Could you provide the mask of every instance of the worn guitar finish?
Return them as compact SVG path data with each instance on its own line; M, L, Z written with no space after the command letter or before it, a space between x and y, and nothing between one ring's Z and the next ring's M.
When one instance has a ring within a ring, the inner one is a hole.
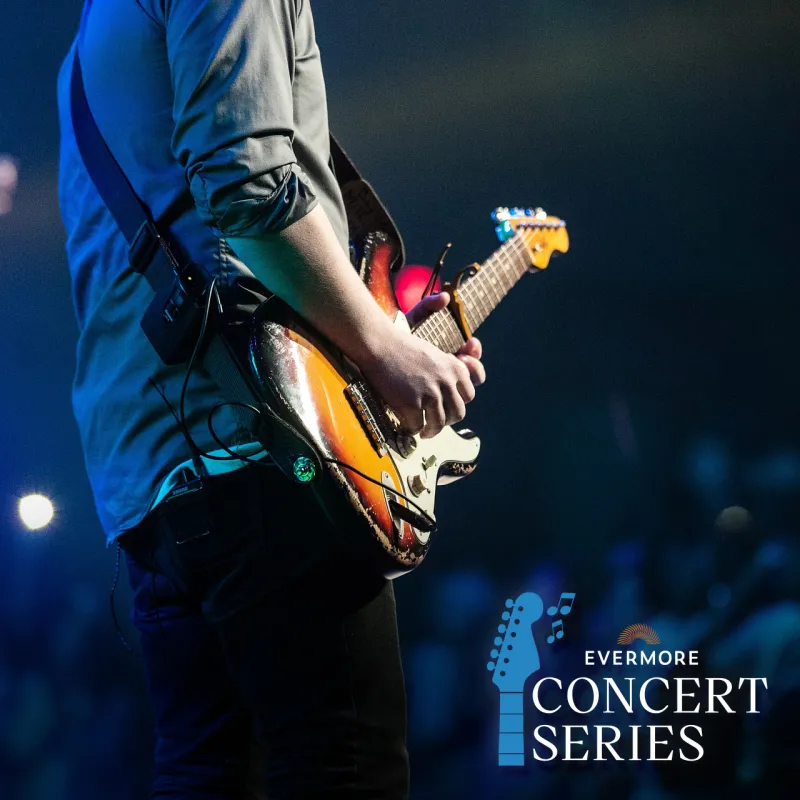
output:
M255 316L250 345L250 366L261 393L273 414L284 422L265 444L279 465L294 479L307 480L336 524L353 534L352 543L371 554L387 577L394 578L418 566L426 556L435 522L435 487L468 475L475 468L481 442L470 430L447 428L430 440L402 433L392 412L371 391L353 365L278 298L273 298L264 303ZM524 272L546 268L553 250L567 251L568 240L564 222L535 209L498 209L494 214L498 233L505 242L485 264L466 268L448 288L454 297L449 308L431 315L412 332L442 349L455 353ZM382 309L400 326L409 326L395 299L390 271L395 255L390 239L376 232L365 241L361 272L368 288Z

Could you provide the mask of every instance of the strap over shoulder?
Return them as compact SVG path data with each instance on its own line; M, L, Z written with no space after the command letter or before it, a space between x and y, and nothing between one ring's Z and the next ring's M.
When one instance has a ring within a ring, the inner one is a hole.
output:
M397 256L393 265L393 270L399 269L405 262L405 248L399 229L374 189L362 176L355 165L343 149L335 136L330 134L331 157L335 174L343 196L348 223L350 241L361 243L369 233L381 231L395 241Z

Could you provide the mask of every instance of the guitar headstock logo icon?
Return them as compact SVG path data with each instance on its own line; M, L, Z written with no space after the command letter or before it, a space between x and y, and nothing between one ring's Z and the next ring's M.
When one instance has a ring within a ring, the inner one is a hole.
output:
M509 598L506 602L506 609L501 616L504 622L499 625L498 632L504 635L495 638L494 644L500 648L491 651L492 660L487 665L487 669L493 672L492 682L503 692L521 692L526 679L540 668L539 657L531 626L543 615L543 603L540 597L532 592L524 592L515 601Z
M494 639L495 648L491 652L492 660L488 662L487 668L492 674L492 681L500 690L498 766L523 766L525 761L523 705L523 692L525 680L540 669L540 658L532 627L544 614L544 605L539 595L533 592L523 592L516 600L508 599L498 630L501 635ZM557 605L548 608L548 616L569 614L575 599L575 593L563 593ZM564 636L562 620L552 623L551 635L546 638L550 644Z

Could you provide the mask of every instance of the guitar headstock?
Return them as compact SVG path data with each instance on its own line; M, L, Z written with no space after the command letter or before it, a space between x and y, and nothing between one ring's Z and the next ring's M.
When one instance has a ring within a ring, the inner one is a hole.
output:
M518 234L528 249L532 266L541 269L546 268L554 252L565 253L569 247L569 239L565 222L557 217L548 215L542 208L511 208L501 207L492 211L492 218L495 223L495 229L499 239L504 242Z
M497 628L502 635L495 638L494 643L499 648L491 651L492 660L487 665L487 669L493 672L492 681L503 692L521 692L526 679L539 669L540 664L538 652L531 628L532 624L540 618L543 612L543 604L541 598L533 592L524 592L515 601L510 599L506 600L507 611L503 611L502 618L506 621Z

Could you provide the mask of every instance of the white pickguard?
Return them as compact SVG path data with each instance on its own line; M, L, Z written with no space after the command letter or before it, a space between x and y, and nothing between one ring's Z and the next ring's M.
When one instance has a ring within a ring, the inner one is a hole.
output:
M438 473L443 465L450 462L470 464L477 459L480 448L480 440L468 431L458 432L448 425L434 438L425 439L415 436L416 447L408 457L404 457L395 451L390 449L390 455L403 482L403 486L398 488L401 493L409 497L432 518L435 519L434 508L437 482L446 483L458 480L460 476L444 476L440 479ZM422 543L426 543L431 534L415 528L415 533ZM401 312L395 319L395 324L408 328L408 322Z
M416 436L417 448L407 459L393 451L389 451L403 483L400 491L414 500L431 518L435 519L434 507L439 468L446 462L455 462L470 464L476 460L480 449L480 440L476 437L470 439L464 438L451 427L446 427L433 439L421 439ZM424 544L431 534L415 529L416 535ZM442 477L442 483L458 480L456 476ZM422 491L416 494L422 486Z

